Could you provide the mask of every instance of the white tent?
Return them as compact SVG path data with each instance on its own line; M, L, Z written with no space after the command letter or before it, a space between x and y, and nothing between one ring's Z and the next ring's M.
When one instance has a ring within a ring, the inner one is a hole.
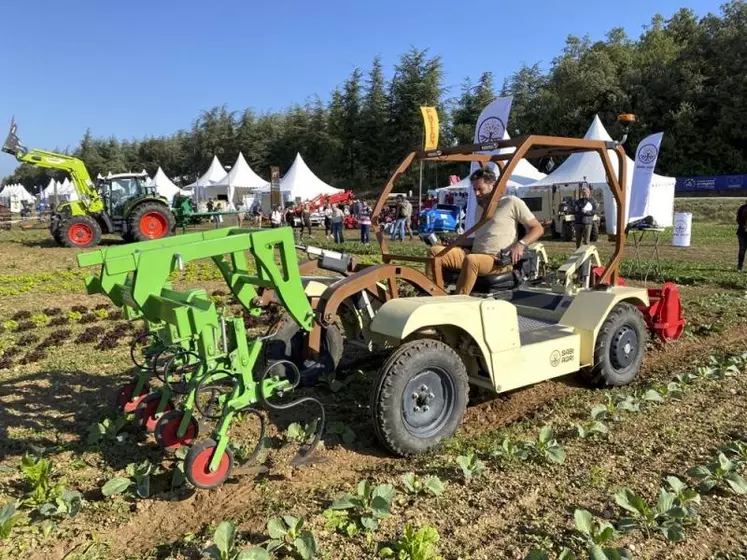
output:
M541 187L567 183L586 181L594 188L601 188L604 196L604 208L607 233L616 233L617 208L608 185L602 161L596 152L582 152L573 154L549 175L529 185L529 187ZM673 218L675 178L662 176L654 173L645 215L651 215L661 227L672 227ZM608 141L612 140L597 114L584 137L588 139ZM626 218L629 209L634 161L626 155ZM610 159L615 172L618 170L617 156L613 150L609 150Z
M6 185L0 193L0 201L9 206L11 211L15 213L20 212L22 201L35 202L35 198L27 191L23 185L19 184L15 184L13 185Z
M280 182L280 190L285 200L296 201L294 200L308 201L320 195L328 195L342 192L342 189L335 188L327 184L314 175L302 158L298 152L296 158L286 174L282 178ZM261 192L270 192L271 187L269 184L261 189Z
M241 202L246 194L269 186L269 183L254 172L246 161L242 153L240 153L234 165L229 172L223 179L207 188L209 193L217 189L223 190L227 193L229 204L233 207L239 206Z
M208 187L223 180L227 174L220 161L217 156L214 156L208 169L204 174L193 183L187 186L187 188L202 187Z
M165 173L160 166L149 184L156 187L156 192L160 195L166 197L170 202L175 195L180 193L189 194L188 192L182 190L176 185L172 181Z

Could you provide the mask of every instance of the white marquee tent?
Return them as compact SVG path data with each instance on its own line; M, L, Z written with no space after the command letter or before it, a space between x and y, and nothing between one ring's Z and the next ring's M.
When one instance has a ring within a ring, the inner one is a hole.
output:
M254 172L246 161L242 153L240 153L234 165L226 176L218 182L205 189L210 197L214 191L222 191L227 193L229 204L234 208L241 205L244 198L248 193L255 192L265 187L269 187L269 183Z
M78 200L78 195L74 188L73 184L68 180L62 183L58 182L51 178L48 186L44 188L41 194L41 198L50 200L55 198L55 193L60 201L69 201Z
M280 182L280 190L282 198L285 202L292 201L309 201L320 195L328 195L342 192L342 189L335 188L327 184L317 177L309 168L298 152L296 158L286 174L282 178ZM263 197L263 207L266 212L269 208L269 197ZM269 193L271 187L269 184L261 189L262 194Z
M196 199L201 200L209 196L206 191L207 188L223 180L227 174L223 166L217 156L214 156L208 169L204 174L193 183L187 186L186 188L193 191Z
M21 209L21 203L24 201L35 202L35 197L28 192L22 184L15 184L13 185L6 185L0 192L0 201L10 207L11 212L18 213Z
M172 181L165 173L160 166L152 179L150 179L150 185L155 186L157 194L166 197L170 202L176 194L182 193L187 195L191 193L183 191L176 185Z
M594 188L601 188L604 196L604 208L607 233L616 234L616 205L610 191L601 158L594 152L574 153L549 175L529 185L529 188L550 186L554 184L572 183L586 181ZM675 178L662 176L654 173L645 214L652 216L661 227L671 227L673 222ZM588 139L612 141L610 136L597 114L584 137ZM634 161L626 155L626 191L627 195L626 208L626 218L629 209ZM613 150L609 150L612 167L617 172L618 168L617 157Z

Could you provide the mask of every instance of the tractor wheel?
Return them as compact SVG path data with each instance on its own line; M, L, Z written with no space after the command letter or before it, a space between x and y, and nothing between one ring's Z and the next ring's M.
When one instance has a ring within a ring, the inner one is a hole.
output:
M286 318L275 336L266 343L266 361L288 360L298 366L300 370L304 369L303 357L304 333L298 325L292 319ZM321 344L321 361L327 371L334 372L342 359L344 341L339 329L335 324L322 329ZM285 369L283 365L279 365L277 369Z
M582 370L582 374L592 386L619 386L626 385L633 381L640 369L646 351L647 335L647 327L643 317L636 307L628 303L623 302L615 305L606 318L597 336L594 352L594 363L592 367Z
M211 489L216 487L223 483L229 476L233 465L233 457L229 447L227 447L216 470L211 473L209 466L211 459L218 444L212 439L208 438L191 447L185 459L184 466L185 475L191 484L197 488L204 489Z
M102 233L101 228L94 218L82 214L81 216L73 216L61 223L58 232L63 244L67 247L85 248L95 246L100 243Z
M133 399L133 395L136 385L136 381L133 381L121 387L116 396L116 407L121 411L128 413L134 412L140 399L144 398L150 392L149 385L145 384L137 398Z
M128 222L128 235L132 237L135 241L143 241L163 238L170 235L175 227L175 217L166 205L157 203L144 203L135 208L130 215Z
M145 396L139 403L135 411L136 419L136 424L140 427L144 428L148 433L154 433L159 417L157 414L157 410L162 397L162 392L156 391ZM173 403L168 401L164 408L164 413L168 412L174 409Z
M562 227L562 231L563 241L570 242L574 240L574 224L570 222L563 222Z
M60 246L65 246L64 239L64 235L60 228L59 227L50 232L52 233L51 234L56 243Z
M190 421L183 435L178 436L178 429L184 415L183 410L171 410L163 415L157 422L154 434L158 445L167 451L175 451L181 447L191 445L195 440L199 433L199 425L194 416L190 416Z
M404 456L426 452L445 438L452 436L460 425L466 409L469 393L468 376L462 360L447 344L438 340L422 339L406 343L396 349L384 365L372 387L370 402L375 433L379 441L390 451L399 456Z
M599 239L599 222L593 222L592 225L590 236L590 242L596 243Z

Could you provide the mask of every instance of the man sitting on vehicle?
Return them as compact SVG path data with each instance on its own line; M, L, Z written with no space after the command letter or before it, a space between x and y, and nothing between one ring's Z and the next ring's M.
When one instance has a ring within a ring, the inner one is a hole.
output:
M514 196L503 196L497 203L493 216L475 232L473 239L466 239L460 246L450 249L443 257L440 264L448 270L461 270L456 287L456 294L470 294L479 276L498 274L511 269L512 265L504 266L500 264L500 252L508 251L514 264L520 260L526 246L540 238L545 230L529 209L524 201ZM478 205L476 209L475 220L479 221L497 183L497 177L493 171L488 168L482 168L475 171L470 178ZM430 253L433 257L445 248L440 244L430 248ZM431 278L436 279L432 263L428 263L426 272ZM523 226L526 233L521 239L517 236L518 225Z

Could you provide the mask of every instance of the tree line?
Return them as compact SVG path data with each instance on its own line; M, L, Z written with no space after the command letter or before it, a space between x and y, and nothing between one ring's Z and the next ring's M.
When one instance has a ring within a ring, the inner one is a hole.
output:
M392 77L386 79L380 58L375 58L368 70L355 69L326 101L318 97L280 112L259 113L251 108L236 112L222 106L203 111L189 128L164 137L151 137L136 141L96 138L88 130L73 153L85 161L91 175L146 170L152 175L160 165L168 175L185 185L206 170L214 154L226 165L233 163L240 150L257 173L268 179L270 166L277 165L284 174L299 151L317 176L335 186L365 192L379 189L404 155L422 145L423 127L419 106L436 106L441 120L441 146L471 142L479 112L498 95L513 95L513 106L508 128L512 136L531 133L581 137L597 113L613 135L620 134L613 123L620 112L634 112L639 118L626 147L632 150L645 135L662 130L665 134L657 171L674 176L742 173L747 169L747 41L747 4L742 0L733 0L720 7L720 12L699 19L690 9L679 9L669 20L656 14L637 39L628 37L622 28L612 28L600 42L569 35L562 51L545 70L538 64L524 65L496 86L492 73L485 72L474 81L466 77L457 93L445 86L442 59L426 50L413 48L400 56ZM20 182L28 188L49 183L50 177L63 178L53 172L23 165L3 182ZM429 186L446 184L448 174L465 175L467 165L455 164L445 168L428 167L425 178ZM417 169L403 179L404 188L417 185Z

